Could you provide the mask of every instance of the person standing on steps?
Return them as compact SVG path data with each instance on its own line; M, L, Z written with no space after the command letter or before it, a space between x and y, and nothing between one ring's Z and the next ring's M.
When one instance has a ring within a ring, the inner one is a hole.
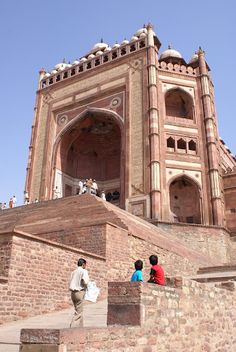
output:
M78 261L77 265L78 265L77 269L72 272L71 275L70 283L69 288L71 292L71 297L75 310L72 320L70 324L70 327L82 327L83 325L83 305L84 297L87 286L89 282L89 277L88 272L86 269L86 260L82 258L81 257Z

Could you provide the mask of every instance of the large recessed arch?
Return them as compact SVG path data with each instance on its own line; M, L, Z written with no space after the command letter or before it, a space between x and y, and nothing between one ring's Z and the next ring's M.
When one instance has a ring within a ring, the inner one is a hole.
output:
M180 175L175 177L169 181L169 194L170 210L172 219L179 222L190 223L194 223L198 224L202 223L202 213L201 194L201 190L199 184L189 177L185 175Z
M121 168L124 148L123 131L123 121L122 117L113 111L106 109L88 108L67 124L57 137L54 144L52 163L51 186L51 198L52 196L52 190L57 186L60 191L60 196L72 195L76 194L79 180L89 178L96 179L100 189L110 192L118 191L123 194L124 176L124 172Z
M166 116L173 118L182 118L192 120L194 119L194 105L192 96L189 94L184 90L178 87L168 90L165 94L165 100Z

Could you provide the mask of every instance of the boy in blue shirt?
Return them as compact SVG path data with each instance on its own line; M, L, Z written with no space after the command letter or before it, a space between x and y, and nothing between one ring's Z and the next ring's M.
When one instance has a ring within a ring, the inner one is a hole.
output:
M142 272L143 266L143 261L141 260L137 260L134 264L135 268L135 272L133 274L131 278L131 282L139 281L143 281L143 276Z

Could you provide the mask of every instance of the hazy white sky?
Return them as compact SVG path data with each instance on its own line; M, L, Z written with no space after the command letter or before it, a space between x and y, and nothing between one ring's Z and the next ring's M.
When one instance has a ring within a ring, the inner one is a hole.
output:
M101 37L112 46L116 41L120 42L125 38L129 39L144 23L152 22L156 33L162 43L161 52L165 50L170 42L175 49L181 52L187 62L200 44L206 52L207 61L211 69L214 83L220 134L234 155L236 151L235 122L236 118L234 108L235 95L234 91L236 78L235 61L236 56L235 25L236 0L223 0L200 0L193 2L182 0L177 1L139 0L100 1L58 0L8 0L0 2L1 74L0 147L0 201L7 201L14 193L22 203L33 112L38 78L38 72L41 67L50 70L64 58L68 61L72 61L88 52L95 43L100 41Z

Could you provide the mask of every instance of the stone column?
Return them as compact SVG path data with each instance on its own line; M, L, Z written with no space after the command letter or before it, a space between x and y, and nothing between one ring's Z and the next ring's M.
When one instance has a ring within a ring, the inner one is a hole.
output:
M148 51L147 55L148 83L149 107L148 115L149 117L149 130L150 152L151 195L151 218L156 219L160 219L160 159L159 154L160 150L159 143L159 116L157 98L158 100L157 79L157 54L156 47L154 44L154 34L152 25L149 24L147 27L148 34Z
M29 152L27 164L26 173L25 190L28 194L31 201L35 199L31 199L30 191L31 189L32 167L33 163L33 153L35 145L36 133L37 119L39 103L39 96L37 93L36 98L34 110L34 114L33 123L31 127L31 136L29 148ZM46 72L44 68L41 68L39 72L38 91L41 87L41 81Z
M215 132L214 123L214 115L212 109L212 104L210 90L210 80L206 63L203 50L200 48L198 52L199 60L200 79L201 83L202 93L202 99L204 118L206 138L207 153L208 157L209 167L209 174L211 190L211 197L213 216L213 224L216 225L223 226L223 212L221 196L220 180L219 169L218 157L219 157L217 148Z

